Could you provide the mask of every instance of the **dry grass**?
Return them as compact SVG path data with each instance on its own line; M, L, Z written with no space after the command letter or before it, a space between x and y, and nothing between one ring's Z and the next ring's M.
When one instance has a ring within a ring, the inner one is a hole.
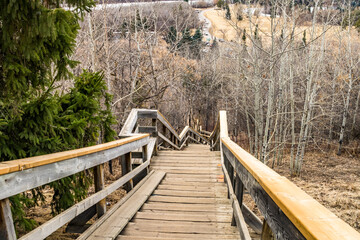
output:
M244 28L248 34L255 31L255 25L258 25L259 31L259 35L265 44L271 43L271 21L270 17L261 16L257 17L254 16L250 19L243 14L244 19L241 21L236 21L236 13L237 9L234 5L230 5L232 19L228 21L225 17L225 10L216 9L210 10L204 13L204 16L210 20L212 24L212 28L210 29L210 33L217 38L221 38L228 41L240 42ZM344 38L345 31L339 26L323 26L319 24L315 26L314 31L315 35L314 38L319 38L325 30L325 34L327 41L337 43L340 38ZM307 39L310 39L310 34L312 30L311 23L306 22L302 25L296 27L294 36L295 36L297 40L302 40L304 31L306 31ZM274 24L276 31L276 35L280 37L283 21L279 18L274 19ZM358 32L354 28L351 32L351 41L360 43L360 37ZM287 23L289 31L291 27L291 23ZM251 43L248 38L247 43Z
M289 170L289 158L286 158L284 162L279 166L276 166L274 170L293 181L297 185L343 220L360 232L360 159L342 156L338 156L332 153L328 155L317 153L308 153L305 157L304 166L301 177L290 177Z

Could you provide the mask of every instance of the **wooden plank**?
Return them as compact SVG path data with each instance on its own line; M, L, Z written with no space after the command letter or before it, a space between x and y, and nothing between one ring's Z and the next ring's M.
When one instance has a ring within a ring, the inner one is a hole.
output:
M84 232L87 228L86 223L97 213L96 208L96 206L93 206L91 207L79 215L69 222L70 223L66 226L66 230L64 231L71 233L80 233Z
M185 177L187 178L182 178L178 177L180 178L176 178L166 179L165 178L164 183L168 183L167 184L171 182L179 182L180 184L184 184L189 182L196 183L215 183L220 182L218 183L224 182L224 178L212 179L193 178Z
M244 218L246 222L257 234L261 234L262 230L262 223L260 219L244 204L242 206L242 210Z
M165 178L162 183L168 185L172 185L191 186L195 186L193 185L202 186L217 186L214 184L218 184L223 185L224 180L223 178L215 179L208 179L190 178Z
M157 132L157 127L155 126L139 126L138 128L138 132L141 133L147 133L152 134Z
M175 137L179 140L180 140L179 136L175 130L172 126L162 114L158 111L157 119L173 134L174 134Z
M202 167L207 166L215 168L221 169L221 165L219 162L215 162L215 160L213 163L209 162L183 162L177 161L179 162L175 162L167 161L169 162L164 162L160 160L156 160L152 159L152 163L151 165L155 167L171 167L175 166L178 167Z
M121 165L122 175L123 176L132 171L132 153L130 152L122 156L122 161ZM133 187L133 181L131 178L124 186L124 188L128 193Z
M201 222L219 222L226 223L230 224L231 220L231 216L223 214L206 213L202 214L198 212L193 213L189 212L177 212L165 211L167 212L161 211L153 211L151 212L139 212L135 215L135 219L161 220L172 221L180 221Z
M163 182L162 184L158 186L157 190L161 191L166 190L174 191L191 192L199 192L197 193L206 192L214 192L223 194L227 194L227 190L225 186L216 186L213 184L209 184L205 186L199 186L195 184L193 185L178 185L166 184Z
M158 131L158 136L162 139L167 143L173 147L178 150L180 150L180 148L176 145L163 135L159 132Z
M222 172L207 173L208 172L203 173L195 174L187 172L168 172L169 176L166 177L166 180L179 179L179 178L186 179L198 180L203 182L207 182L205 181L209 180L209 182L215 182L211 180L221 180L221 182L224 178L224 176ZM158 168L153 168L156 169Z
M227 118L226 111L220 111L219 113L220 129L220 138L224 138L228 137L228 131Z
M172 196L191 197L197 197L216 198L224 198L226 197L226 193L224 192L206 191L196 191L195 189L192 191L184 191L166 190L162 190L158 188L158 189L154 191L154 195Z
M129 237L137 236L142 237L145 235L149 237L153 237L173 239L179 240L180 239L184 240L191 239L191 240L194 238L198 240L199 239L216 239L220 240L227 239L240 239L238 235L232 234L225 234L221 235L207 234L200 234L184 233L186 234L180 233L161 233L150 231L131 231L131 235L133 235ZM125 228L124 233L128 235L128 232ZM120 239L124 236L120 236L116 239Z
M174 203L182 203L201 204L217 204L219 203L224 204L229 203L228 199L220 198L215 198L193 197L189 197L169 196L151 196L148 200L149 204L151 202L155 202Z
M104 189L105 187L104 170L104 166L105 165L101 164L95 167L94 168L94 178L95 192L98 192ZM106 198L101 199L96 205L96 209L98 218L99 218L106 213Z
M177 211L181 211L202 212L213 212L228 213L232 213L232 207L227 204L193 204L171 203L167 203L151 202L143 205L142 210L160 210Z
M151 171L148 175L143 178L137 185L118 202L104 215L94 223L81 235L76 239L78 240L84 240L86 239L100 226L120 207L145 183L154 172L155 171Z
M239 202L234 192L231 179L230 174L233 174L233 171L229 174L225 166L226 164L222 165L224 172L229 191L229 194L232 201L233 212L233 216L234 218L240 234L241 239L247 240L251 240L251 238L248 230L246 225L244 217L243 217ZM234 225L232 220L232 225Z
M215 234L222 235L223 232L230 233L237 233L237 230L228 223L216 223L192 222L170 221L162 221L156 220L158 221L145 220L135 219L134 222L130 222L127 227L127 231L137 230L146 231L166 232L171 233L188 233L211 234Z
M150 178L120 207L101 225L92 233L88 239L91 239L92 236L102 236L114 238L117 236L128 223L155 189L165 175L165 173L158 171L159 172L154 172Z
M193 234L193 236L192 237L182 238L176 238L172 237L168 238L160 237L152 237L134 236L121 236L117 237L117 240L173 240L175 239L180 240L178 239L185 240L198 240L199 238L198 234ZM145 232L144 234L146 234ZM208 239L207 237L206 239Z
M50 154L33 157L16 160L4 162L0 163L0 175L3 175L19 171L24 171L24 170L46 165L55 163L92 154L119 147L130 143L135 142L141 139L148 138L149 134L139 134L135 136L124 139L118 140L103 144L67 151Z
M127 135L133 132L134 128L135 128L138 117L138 109L132 109L124 124L124 125L121 130L118 136Z
M261 236L261 240L273 240L274 238L274 236L271 230L271 229L267 223L266 220L264 220L263 225Z
M204 170L188 169L190 170L183 169L185 170L180 169L176 169L161 167L156 167L156 169L168 172L169 173L186 174L209 174L220 175L223 173L219 170Z
M14 172L0 176L0 196L0 200L34 188L71 175L109 161L126 153L134 150L148 143L150 140L148 135L143 135L117 141L105 147L99 145L92 147L90 151L82 149L74 150L79 154L87 153L88 155L77 156L76 155L76 153L66 154L64 152L58 154L62 157L52 157L58 162L51 164L43 165L18 172ZM40 156L40 159L46 159L47 154L43 156ZM70 156L75 156L76 157L65 160L64 159ZM117 146L112 148L106 148L110 146ZM98 150L101 149L101 151L95 151L94 149Z
M156 119L158 114L158 110L144 109L137 109L138 111L138 118L147 118Z
M1 200L0 201L0 239L7 240L17 240L16 235L10 206L10 202L8 198L5 199Z
M89 208L116 190L135 176L149 165L149 160L135 169L131 172L122 177L111 184L104 189L94 194L66 210L53 218L34 230L20 238L20 240L44 239L52 233Z

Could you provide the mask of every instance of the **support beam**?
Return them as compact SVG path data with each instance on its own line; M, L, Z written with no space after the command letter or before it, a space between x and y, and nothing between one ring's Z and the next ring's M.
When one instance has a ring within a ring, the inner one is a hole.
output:
M98 192L104 189L105 188L104 169L104 164L97 165L99 166L94 167L94 176L95 192ZM98 218L99 218L106 213L106 198L105 198L101 200L96 204L96 209Z
M132 161L131 163L132 157L132 153L130 152L122 156L122 165L121 163L122 171L122 176L123 176L132 171ZM128 193L133 187L133 181L131 178L124 186L124 188Z
M148 145L144 145L142 148L143 156L143 162L146 162L148 159ZM147 175L149 172L149 167L145 168L147 169Z
M158 145L157 132L156 132L154 137L156 137L156 140L154 148L154 156L157 156L158 154ZM152 126L158 127L157 126L157 119L155 118L156 119L152 119Z
M16 235L10 206L10 202L8 198L5 199L1 200L0 201L0 239L9 240L17 240Z
M234 192L237 199L239 203L239 206L242 206L243 202L243 200L244 186L239 177L236 173L235 175ZM232 221L231 225L234 226L236 225L236 221L235 216L233 213Z
M261 240L274 240L274 237L271 229L267 223L266 220L264 220L263 225L261 236Z

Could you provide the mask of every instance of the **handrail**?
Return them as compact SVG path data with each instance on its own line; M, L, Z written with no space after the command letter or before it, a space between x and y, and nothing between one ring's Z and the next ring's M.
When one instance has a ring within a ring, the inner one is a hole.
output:
M90 154L106 150L117 147L145 138L149 136L149 134L138 134L135 136L129 137L125 139L122 139L106 143L83 148L50 154L32 157L16 160L9 161L0 163L0 175L2 175L14 172L21 171L32 168L54 163Z
M277 173L240 147L227 136L227 132L226 111L220 111L218 134L220 135L221 149L221 155L224 160L224 172L230 176L230 186L234 187L236 192L238 188L245 187L248 191L265 218L264 225L268 225L271 229L273 234L279 239L332 239L336 240L341 239L360 239L360 234L354 229L286 178L281 176ZM242 202L242 193L237 196L239 202ZM233 177L235 172L236 180ZM214 132L213 136L217 135Z
M150 118L154 120L159 121L170 133L173 138L174 139L170 139L165 136L165 133L161 134L158 128L155 133L165 142L169 144L172 147L177 150L181 150L185 146L187 141L195 141L199 142L199 140L209 144L209 140L197 131L190 126L186 126L179 135L174 128L169 122L163 115L160 111L156 110L146 109L132 109L126 121L125 122L123 127L119 134L120 137L133 136L137 127L138 120L142 118ZM155 124L152 126L156 126L156 122L152 124ZM188 138L189 135L192 138Z

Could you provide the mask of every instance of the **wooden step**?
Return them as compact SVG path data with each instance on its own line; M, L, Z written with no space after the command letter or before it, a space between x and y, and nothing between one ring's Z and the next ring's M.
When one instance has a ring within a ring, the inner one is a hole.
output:
M201 191L199 192L195 190L193 191L184 191L168 190L164 190L158 189L154 191L153 195L169 196L188 197L194 197L213 198L226 198L227 196L227 192L223 191L224 192L208 191Z
M229 213L228 215L224 214L219 214L203 212L194 212L196 213L187 212L157 211L147 212L143 211L145 212L139 212L135 215L135 219L163 220L174 221L179 221L202 222L215 222L230 223L232 217Z

